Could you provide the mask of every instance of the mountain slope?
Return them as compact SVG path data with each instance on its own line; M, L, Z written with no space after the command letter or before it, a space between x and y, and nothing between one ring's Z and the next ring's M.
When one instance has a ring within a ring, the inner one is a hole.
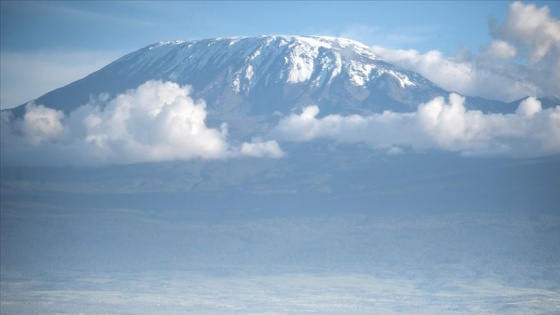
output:
M2 120L0 180L0 261L2 310L13 314L94 312L98 313L183 313L194 310L205 313L262 313L270 311L331 313L386 309L383 313L488 313L521 314L556 311L560 288L560 194L560 143L558 137L560 108L545 111L532 98L514 115L490 114L465 110L461 96L451 95L420 76L385 63L362 44L339 38L266 36L254 38L219 39L155 44L132 53L81 80L40 97L36 103L65 111L66 115L40 106L29 106L25 119ZM507 104L467 97L467 105L488 111L511 111ZM81 106L103 92L119 97L96 106ZM520 159L498 154L508 148L537 158ZM283 155L260 154L277 141ZM193 86L189 92L176 85L146 80L172 81ZM191 103L190 96L206 100L206 109ZM254 295L270 285L270 300ZM105 308L98 292L109 292ZM290 306L290 300L305 304L307 308ZM343 289L325 293L335 283ZM416 107L438 95L446 96ZM238 303L260 305L251 309ZM552 98L541 106L558 102ZM272 300L270 309L261 307ZM393 112L376 114L387 108ZM116 305L115 300L131 301ZM354 279L365 279L363 286Z
M323 114L334 112L343 113L377 112L387 109L395 111L412 111L420 103L439 95L444 95L448 93L416 73L403 70L380 59L367 46L348 39L330 37L263 36L259 37L210 39L189 42L170 42L154 44L129 54L84 78L36 99L37 103L68 112L75 108L88 102L91 96L107 93L112 95L135 87L148 80L172 81L193 86L192 95L197 98L203 98L207 103L210 114L270 114L276 111L286 113L291 110L312 104L320 105Z

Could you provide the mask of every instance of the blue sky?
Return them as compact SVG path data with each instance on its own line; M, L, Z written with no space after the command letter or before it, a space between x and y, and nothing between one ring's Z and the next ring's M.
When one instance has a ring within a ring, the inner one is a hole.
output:
M297 2L243 2L235 1L213 2L164 2L134 1L110 2L97 1L31 2L15 2L2 2L2 50L32 50L56 48L73 49L136 49L157 41L180 39L186 40L215 37L261 35L266 34L313 35L351 35L367 44L389 46L395 48L438 49L449 54L464 46L473 47L487 40L488 34L486 23L489 18L504 19L508 2L493 1L467 2L401 2L397 1L351 2ZM550 1L549 7L559 7Z
M414 1L329 2L311 1L266 2L216 1L187 2L113 1L40 1L36 2L2 1L1 6L2 99L0 108L8 108L36 98L44 93L80 78L125 54L155 42L178 39L189 40L214 37L247 36L267 34L308 35L329 35L347 37L371 45L376 45L391 49L413 49L421 53L436 49L447 57L478 51L491 41L488 25L489 18L503 22L508 12L508 2L496 1L432 2ZM560 17L560 4L550 1L533 2L539 7L548 6L552 17Z

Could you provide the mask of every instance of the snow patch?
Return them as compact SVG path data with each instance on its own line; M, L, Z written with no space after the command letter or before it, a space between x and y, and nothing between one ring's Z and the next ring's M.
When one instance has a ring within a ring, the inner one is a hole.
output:
M402 88L404 88L408 86L415 86L416 84L409 79L409 77L401 73L397 73L397 72L390 70L388 70L385 72L391 75L398 80L401 87Z
M351 59L348 69L348 74L350 78L351 82L357 86L363 86L369 79L371 71L377 66L370 64L359 63Z
M315 61L318 54L317 47L313 46L303 45L294 45L289 58L287 62L289 66L287 81L289 83L297 83L304 82L310 79L315 67Z
M254 72L252 65L249 64L246 69L245 74L245 79L247 80L251 80L252 76L253 78Z

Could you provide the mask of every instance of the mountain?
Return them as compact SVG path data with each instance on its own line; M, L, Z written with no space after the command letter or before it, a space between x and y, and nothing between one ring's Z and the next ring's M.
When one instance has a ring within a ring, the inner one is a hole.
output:
M513 314L557 312L560 289L560 193L560 153L558 109L543 109L559 103L557 98L542 99L507 103L467 97L465 107L481 109L484 113L465 110L461 97L453 96L421 76L383 61L366 46L347 39L327 37L264 36L158 43L133 52L82 79L39 97L35 103L64 111L66 115L36 105L23 120L2 120L0 180L0 257L2 313L21 314L99 313L170 314L198 313L235 314L278 312L301 313L466 314L470 313ZM206 101L206 110L184 101L165 105L166 109L149 107L169 95L159 82L149 82L150 94L141 88L147 80L171 81L192 86L189 95ZM226 146L225 155L208 156L160 155L175 150L205 150L208 138ZM285 156L239 154L245 147L261 150L269 141L278 144ZM82 105L104 92L122 101L100 102L106 109ZM523 109L511 116L486 112L512 113L519 106ZM508 148L527 155L506 155ZM23 116L24 105L12 111ZM227 122L227 133L217 129Z
M416 73L401 69L384 61L363 44L344 38L309 36L262 36L258 37L209 39L187 42L163 42L151 45L126 55L89 76L46 94L34 102L68 113L89 101L92 96L108 93L112 96L137 87L149 80L173 81L191 87L190 96L206 100L207 124L214 128L227 121L228 139L233 146L254 137L278 140L288 157L280 160L259 159L244 161L196 161L190 160L156 166L160 162L174 159L142 159L156 164L110 167L100 180L88 172L80 173L64 184L56 183L65 190L105 192L109 190L121 192L189 192L239 190L250 193L274 195L280 192L315 192L339 194L338 199L348 201L348 194L395 189L403 193L395 193L389 204L409 200L400 196L421 187L442 187L453 196L469 190L473 196L484 196L488 185L492 186L495 195L511 193L511 187L499 185L505 175L492 177L480 176L465 182L464 174L497 167L501 163L508 163L508 157L499 156L492 160L456 160L456 153L469 153L495 154L491 149L518 148L521 153L535 151L531 144L540 138L525 137L508 139L502 131L529 123L528 118L470 115L455 111L444 120L444 128L436 129L433 138L413 138L419 133L426 132L405 116L392 116L398 123L392 124L379 118L368 120L368 114L379 113L387 109L393 112L414 112L419 104L449 93ZM270 131L289 120L289 114L316 103L321 115L336 114L363 114L353 126L351 116L337 116L340 123L328 126L328 122L316 120L313 129L323 122L323 130L346 128L347 136L315 138L313 142L300 142L274 136ZM512 112L521 102L504 103L473 97L467 99L466 106L494 112ZM48 177L39 180L32 176L21 182L17 166L13 171L5 167L3 179L7 187L31 183L48 188ZM548 199L553 186L544 181L526 180L533 175L520 172L513 177L526 189L531 191L537 187ZM558 158L550 151L529 156L545 157L534 162L544 169L557 168ZM532 122L533 134L553 134L554 118ZM63 159L71 149L67 137L63 143L67 151L53 157L66 163L72 159L86 159L87 153ZM146 127L146 121L139 119L137 125L127 127L132 130L148 129L148 133L162 134L169 130ZM138 145L151 146L153 142L141 142L147 137L145 133L139 133L132 137ZM543 107L550 107L558 103L558 98L541 98ZM91 142L86 136L75 151L86 152ZM118 152L127 139L119 138L109 152ZM495 121L499 121L497 136L493 136L490 128ZM76 185L82 176L90 179L86 186ZM492 206L503 210L511 205L499 202ZM392 155L404 152L414 155L398 158ZM407 129L413 130L402 140L398 137ZM451 182L433 184L432 177ZM536 127L548 123L552 128L542 130ZM434 154L433 148L451 152ZM423 158L435 163L417 164ZM13 110L21 115L25 106ZM91 138L110 137L94 133ZM445 203L451 205L455 200L449 197ZM471 200L462 197L461 202L470 204ZM427 152L427 157L419 157L418 152ZM479 129L461 128L473 124ZM529 198L520 204L526 205L533 201ZM83 129L73 129L80 137ZM523 169L524 161L515 166ZM371 172L371 179L363 178ZM453 129L455 122L460 130ZM27 155L25 151L17 160Z
M323 113L347 113L380 112L386 109L397 111L412 111L419 104L439 95L449 94L417 73L401 69L384 61L371 51L366 45L344 38L310 36L260 36L260 37L208 39L188 42L161 42L128 54L89 76L37 98L36 103L63 110L67 113L78 106L87 103L91 95L103 93L115 94L136 87L148 80L171 81L192 86L192 96L206 100L210 113L233 114L270 114L276 111L284 113L311 104L319 105Z

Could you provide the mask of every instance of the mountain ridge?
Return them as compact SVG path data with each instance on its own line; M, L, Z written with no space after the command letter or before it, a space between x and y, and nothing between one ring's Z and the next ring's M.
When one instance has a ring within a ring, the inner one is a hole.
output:
M439 96L446 98L454 91L446 91L415 72L404 70L385 61L373 52L368 46L350 39L325 36L264 35L253 37L212 38L189 41L180 40L154 43L127 54L85 77L37 98L34 102L63 112L67 115L80 106L90 103L101 95L106 95L110 98L136 88L149 80L168 81L190 87L190 96L197 100L205 100L209 122L216 126L228 121L232 130L247 129L242 126L246 119L274 124L279 117L300 111L307 106L318 105L322 117L331 114L353 115L369 115L387 110L394 112L415 112L419 106ZM514 113L523 99L508 103L476 97L465 96L465 107L470 110L475 109L487 113ZM553 107L559 103L556 97L541 97L543 108ZM25 114L25 103L10 110L17 118ZM255 136L254 131L243 135ZM240 121L237 127L233 121Z
M193 97L205 99L211 110L261 113L271 113L262 106L277 107L273 110L287 111L317 102L325 113L347 109L351 112L391 110L406 111L414 110L418 103L447 93L416 73L400 69L382 60L365 45L349 39L317 36L260 36L210 39L185 42L181 41L163 42L152 44L122 57L101 69L64 87L50 92L36 99L36 103L67 112L88 102L90 97L105 93L112 95L134 88L148 80L172 81L193 87ZM282 101L271 105L262 105L276 100Z

